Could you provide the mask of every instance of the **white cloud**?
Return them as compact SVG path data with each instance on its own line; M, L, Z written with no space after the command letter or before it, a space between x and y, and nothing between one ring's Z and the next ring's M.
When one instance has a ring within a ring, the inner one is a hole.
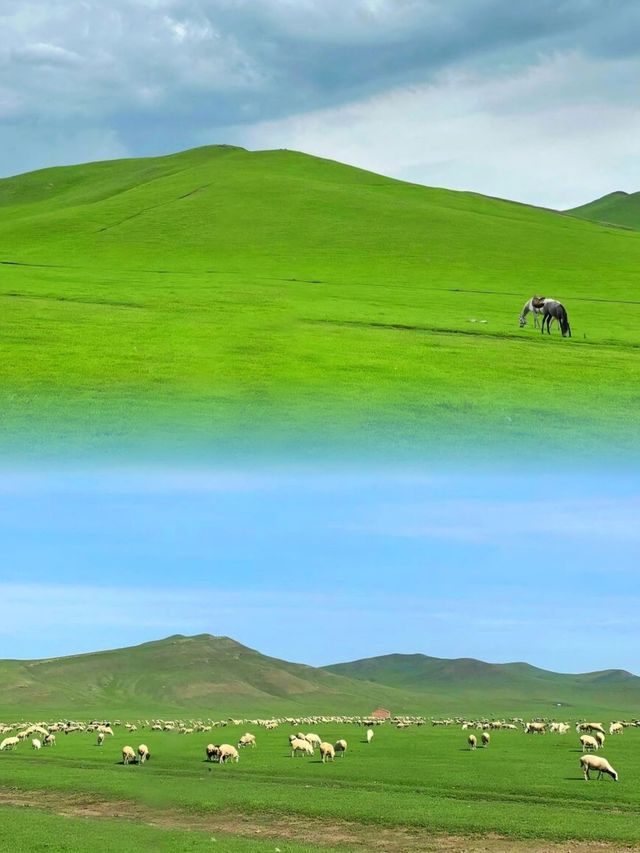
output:
M254 148L293 148L400 178L430 185L472 191L559 208L570 207L617 188L632 190L640 185L640 166L636 154L636 141L640 134L640 109L635 99L628 98L628 81L640 76L640 60L601 60L598 64L576 52L541 57L536 65L513 74L496 67L492 73L457 69L443 72L428 84L393 90L362 101L247 127L229 128L228 138Z

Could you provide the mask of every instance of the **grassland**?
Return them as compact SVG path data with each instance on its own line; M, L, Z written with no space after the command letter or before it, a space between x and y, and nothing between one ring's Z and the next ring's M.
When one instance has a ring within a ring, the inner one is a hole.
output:
M336 163L288 151L254 152L215 146L166 157L51 169L0 181L0 298L2 305L0 380L3 449L55 454L130 446L141 457L159 443L178 451L215 449L227 455L266 445L272 450L357 449L362 454L385 447L389 456L500 447L500 455L516 454L535 443L591 458L596 444L626 459L637 449L640 324L640 235L540 209L480 196L407 184ZM558 297L568 306L574 338L545 337L516 323L522 305L535 291Z
M634 845L640 843L640 731L628 728L621 737L608 737L604 753L620 774L620 782L584 782L580 773L577 735L530 737L519 731L493 732L490 748L469 752L465 733L458 728L378 729L370 746L363 742L363 729L334 724L317 727L320 736L332 741L345 736L350 744L346 757L324 766L318 758L290 759L287 747L287 731L258 732L258 748L241 752L240 764L219 766L204 761L204 747L212 735L142 732L131 735L118 732L101 748L86 733L58 737L58 746L36 753L27 746L0 755L0 803L13 807L29 804L41 810L89 817L84 831L115 832L110 823L100 820L114 815L156 825L167 832L165 849L191 849L174 845L170 833L193 829L193 848L199 850L200 831L215 835L222 829L231 835L270 838L284 850L321 849L323 843L354 850L377 849L372 839L387 839L381 850L398 851L425 850L429 835L482 836L493 834L510 839L512 851L525 839L603 841ZM123 744L147 742L153 756L147 765L123 767L119 762ZM18 812L23 839L31 833L66 831L48 824L54 818L31 812ZM215 734L231 744L247 727L243 726ZM283 848L280 841L301 843L302 847Z
M640 231L640 193L628 193L621 191L616 191L588 203L572 209L565 212L574 216L602 223L616 225Z

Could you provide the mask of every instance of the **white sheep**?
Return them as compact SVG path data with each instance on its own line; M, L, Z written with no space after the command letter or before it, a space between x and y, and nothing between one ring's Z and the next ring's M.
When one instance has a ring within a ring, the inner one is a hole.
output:
M291 757L295 757L296 754L307 755L314 755L314 750L313 745L308 740L295 737L290 741L291 753Z
M598 742L593 736L589 735L580 735L580 741L583 752L594 750L598 750L599 746Z
M239 762L239 755L237 750L234 746L227 744L223 744L219 746L219 763L223 764L232 761Z
M250 746L254 749L256 746L256 736L250 733L246 733L239 739L238 744L239 748Z
M483 732L481 737L482 743L485 748L489 746L490 744L490 739L491 741L490 734L487 732Z
M605 738L605 734L599 731L595 731L594 736L598 744L598 748L602 748L604 746Z
M135 763L136 757L134 750L131 746L123 746L122 753L123 765L127 765L130 763Z
M468 743L470 751L471 750L475 750L477 746L477 739L475 735L471 734L468 738Z
M325 742L321 742L319 746L319 750L321 755L321 760L323 764L328 760L334 761L335 755L335 750L332 744Z
M598 779L602 778L603 774L609 775L614 781L618 782L618 774L606 759L600 756L585 755L580 758L580 763L583 770L585 780L588 781L590 777L589 774L590 770L598 771Z
M619 722L610 723L609 732L610 735L622 734L624 730L623 724Z
M347 750L347 741L344 739L339 739L334 745L334 749L335 753L339 753L342 759Z
M0 751L9 750L13 749L15 747L20 743L20 739L16 736L4 738L0 744Z
M219 746L212 744L208 744L206 747L206 753L207 761L218 761L220 753Z
M374 731L370 728L369 728L366 733L366 740L368 744L371 742L374 736Z
M41 740L37 738L33 738L31 744L32 742L32 748L36 750L40 750L42 746L42 744Z
M102 746L104 742L105 738L105 733L101 731L99 731L97 737L97 744L98 746Z
M313 747L319 747L322 742L321 738L317 734L311 733L305 734L305 739L310 743L311 743Z
M55 734L50 733L44 738L43 745L46 746L54 746L56 743L56 738Z
M145 761L150 759L150 752L146 744L140 744L138 748L139 763L143 764Z

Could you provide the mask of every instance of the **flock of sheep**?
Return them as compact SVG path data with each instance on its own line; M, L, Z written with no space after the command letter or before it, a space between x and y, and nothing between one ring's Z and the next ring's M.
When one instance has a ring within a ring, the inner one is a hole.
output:
M130 735L142 728L152 731L177 732L182 734L203 733L231 725L238 726L248 724L268 730L275 730L281 725L300 725L353 724L366 727L365 741L368 745L373 739L375 726L384 724L382 720L359 717L332 716L320 717L245 720L239 719L199 721L149 720L123 724ZM0 735L9 735L0 742L0 751L10 751L30 738L33 750L55 746L57 733L95 732L98 746L103 746L106 736L114 736L113 726L122 726L117 719L113 724L97 721L86 724L70 721L50 723L25 723L10 725L0 723ZM479 730L482 748L489 748L491 741L491 730L520 730L529 735L567 734L571 728L568 723L543 720L525 722L521 717L507 720L468 720L457 718L453 719L431 719L431 726L460 726L464 731ZM618 773L603 756L593 755L604 746L606 735L604 726L598 722L579 722L575 726L583 754L579 760L585 780L590 780L590 771L597 772L599 779L606 775L618 782ZM341 738L334 743L323 740L318 734L298 732L290 735L288 740L291 757L302 756L313 756L318 748L322 764L334 760L337 754L344 759L348 746L347 739ZM257 740L253 733L247 732L238 739L237 745L208 743L205 748L205 757L207 761L223 764L239 761L239 749L256 748ZM142 742L135 751L129 744L122 748L122 765L143 764L151 758L149 747ZM425 717L391 717L385 724L399 729L426 725ZM609 735L621 735L628 726L640 727L640 720L630 721L614 721L609 726ZM478 736L472 732L466 737L469 750L475 751L478 746ZM9 733L18 728L16 735Z

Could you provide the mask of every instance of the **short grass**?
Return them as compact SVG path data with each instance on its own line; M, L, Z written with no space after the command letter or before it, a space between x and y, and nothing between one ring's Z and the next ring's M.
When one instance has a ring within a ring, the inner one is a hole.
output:
M288 754L286 726L274 732L257 731L258 748L241 752L240 764L220 766L203 760L206 742L232 742L251 725L194 735L140 731L133 735L118 733L100 749L89 734L59 736L57 747L37 753L25 745L13 753L0 754L0 769L3 790L59 792L63 804L66 796L84 795L103 801L131 801L152 810L171 810L196 817L211 814L267 816L304 816L331 821L351 820L353 827L407 827L430 832L467 835L495 833L513 838L605 840L631 844L640 844L640 731L629 729L620 737L608 737L603 753L620 773L618 785L609 780L584 782L580 772L578 740L574 731L564 736L526 736L520 731L492 733L491 747L472 752L467 749L467 733L457 727L398 730L380 726L370 746L363 742L363 729L336 724L310 728L331 742L342 736L350 742L346 757L324 766L316 757L291 759ZM122 745L147 742L153 756L147 765L123 767L119 762ZM29 828L30 817L27 813L21 824Z
M140 455L160 442L182 449L233 451L335 448L366 450L386 447L392 456L486 446L511 455L534 443L590 458L597 443L626 457L636 449L640 369L640 234L495 199L416 186L292 152L258 152L210 147L169 157L63 168L0 181L0 303L0 399L4 448L96 450L128 445ZM574 335L571 341L518 328L518 315L525 300L538 291L561 299L567 305Z

